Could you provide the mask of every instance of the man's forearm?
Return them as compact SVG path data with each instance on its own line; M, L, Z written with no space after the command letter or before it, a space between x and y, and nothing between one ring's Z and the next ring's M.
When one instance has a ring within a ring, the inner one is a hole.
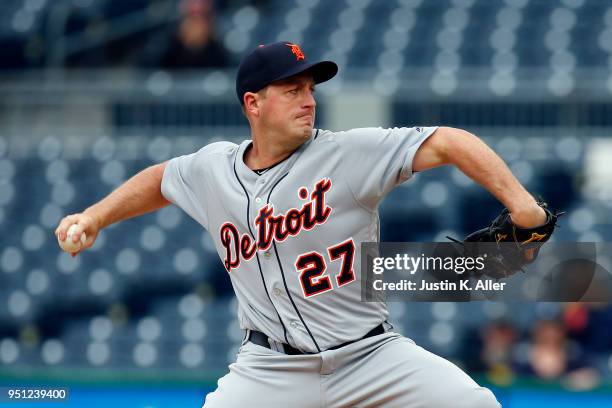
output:
M544 211L537 205L535 200L516 178L501 158L479 138L470 133L460 129L441 127L426 142L429 146L424 151L417 164L424 169L443 164L453 164L466 175L481 185L497 198L510 211L513 221L518 225L524 227L531 227L544 223L546 217Z
M455 135L449 138L449 161L468 176L488 190L512 212L516 212L523 207L532 205L536 200L529 194L512 173L506 164L496 153L477 137L465 131L457 131Z
M84 213L94 218L100 229L117 222L153 211L166 206L171 203L164 198L161 192L161 182L166 163L163 163L149 167L140 172L128 180L106 197L85 210Z

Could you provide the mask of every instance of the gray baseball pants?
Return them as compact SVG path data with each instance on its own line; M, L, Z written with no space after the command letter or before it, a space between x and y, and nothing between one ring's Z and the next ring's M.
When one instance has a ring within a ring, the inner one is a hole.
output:
M388 332L383 334L362 340L341 348L308 355L286 355L249 342L240 347L236 362L229 366L230 372L218 381L218 388L207 396L203 408L234 408L243 406L269 408L281 407L304 408L376 407L429 408L497 408L501 407L490 390L480 386L454 364L418 346L411 340L396 333Z

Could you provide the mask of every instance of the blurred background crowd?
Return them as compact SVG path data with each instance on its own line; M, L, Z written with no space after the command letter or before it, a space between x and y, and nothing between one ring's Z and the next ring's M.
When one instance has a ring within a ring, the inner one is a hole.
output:
M244 52L262 43L284 40L300 44L308 59L332 59L340 64L340 76L318 88L317 127L339 130L352 127L442 125L460 127L479 135L503 157L521 182L556 208L567 211L555 240L609 243L612 233L612 6L609 0L129 0L3 0L0 4L0 380L39 377L51 369L158 373L165 376L214 379L225 372L243 336L237 325L231 285L207 233L174 206L105 230L92 250L73 259L59 250L52 232L63 215L85 209L138 170L217 140L241 141L250 135L233 90L235 70ZM391 321L401 333L502 389L528 381L574 390L606 389L612 379L612 307L602 303L391 303ZM458 237L485 225L502 207L458 171L438 168L419 175L392 193L381 207L382 241L444 241L447 234Z

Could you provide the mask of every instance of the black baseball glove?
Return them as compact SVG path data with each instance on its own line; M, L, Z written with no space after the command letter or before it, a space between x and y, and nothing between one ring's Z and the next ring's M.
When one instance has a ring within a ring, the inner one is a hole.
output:
M544 202L537 202L546 212L546 222L538 227L530 228L519 228L512 221L508 209L504 209L499 216L495 218L489 226L470 234L461 242L449 237L453 241L461 243L463 247L464 256L474 257L483 257L485 267L481 272L490 277L498 279L511 276L528 264L535 260L542 245L549 240L556 226L558 217L564 213L552 213Z

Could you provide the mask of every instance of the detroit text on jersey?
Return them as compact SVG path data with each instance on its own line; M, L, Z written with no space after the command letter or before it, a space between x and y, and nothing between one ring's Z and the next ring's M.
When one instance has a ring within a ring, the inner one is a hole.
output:
M246 233L240 235L237 227L231 222L224 223L220 229L221 242L226 252L224 263L225 268L229 273L233 269L238 268L242 260L246 261L251 259L257 251L266 251L274 241L281 242L290 236L296 236L303 230L308 230L326 222L332 212L332 208L325 201L325 195L332 187L331 179L325 178L316 183L310 197L306 187L301 187L298 192L298 196L302 201L310 198L300 209L291 208L283 214L274 215L274 206L269 204L261 208L255 220L255 225L257 229L257 239Z

